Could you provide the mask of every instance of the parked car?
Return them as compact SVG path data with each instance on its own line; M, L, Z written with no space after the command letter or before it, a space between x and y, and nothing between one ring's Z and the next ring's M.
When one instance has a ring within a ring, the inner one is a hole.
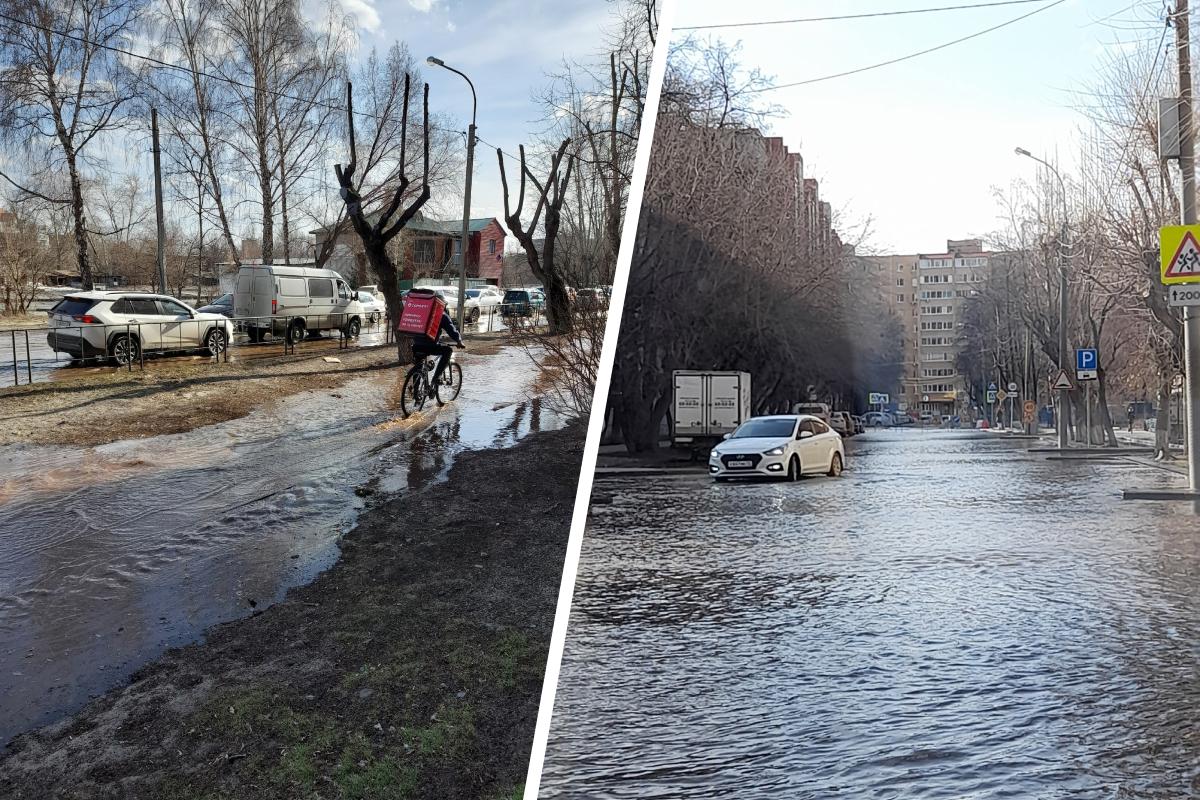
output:
M866 426L863 417L852 414L851 419L854 424L856 434L860 434L865 432Z
M830 416L830 420L829 424L831 428L844 437L848 437L853 436L855 432L852 420L847 412L841 411L833 411Z
M466 321L472 324L477 323L483 313L489 313L503 302L504 295L499 288L492 286L486 286L467 289L465 306L466 312Z
M356 299L362 307L363 317L368 324L376 324L386 314L386 305L383 300L372 294L360 288L355 294Z
M114 291L85 291L67 295L52 307L48 314L50 330L46 338L50 348L78 359L108 358L118 365L123 366L140 359L143 353L206 350L215 356L225 350L233 334L233 323L222 314L201 312L171 297L151 293Z
M821 403L810 402L808 403L798 403L793 406L792 411L793 414L805 414L814 416L820 419L828 425L831 423L831 412L830 408L827 404Z
M891 427L894 423L893 416L885 412L872 411L867 413L863 418L864 424L870 427Z
M601 310L607 306L608 299L599 288L584 288L578 290L575 302L576 308L580 310Z
M201 313L221 314L226 317L234 317L234 297L233 293L226 293L213 300L208 304L195 309Z
M711 451L709 458L709 472L716 481L721 482L736 477L772 477L793 481L805 474L826 474L835 478L842 473L845 461L843 438L816 416L803 414L756 417L746 420Z
M282 265L247 265L240 268L234 298L235 316L247 319L244 323L252 341L261 341L268 332L276 336L286 335L289 342L295 343L306 335L317 335L323 331L341 330L350 338L358 336L363 317L363 308L346 280L337 272L330 270Z
M904 426L916 424L912 416L907 413L897 411L899 412L892 412L890 416L891 416L894 426Z
M503 297L500 308L503 317L532 317L541 309L545 307L545 295L537 289L509 289Z

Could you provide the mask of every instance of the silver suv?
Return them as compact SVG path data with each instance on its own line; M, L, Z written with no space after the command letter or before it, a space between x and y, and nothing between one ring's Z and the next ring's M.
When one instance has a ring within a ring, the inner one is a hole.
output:
M224 352L233 335L233 322L220 314L201 312L169 296L140 292L118 291L84 291L67 295L50 310L47 341L51 349L81 360L108 358L122 366L138 360L142 353L205 350L214 355Z

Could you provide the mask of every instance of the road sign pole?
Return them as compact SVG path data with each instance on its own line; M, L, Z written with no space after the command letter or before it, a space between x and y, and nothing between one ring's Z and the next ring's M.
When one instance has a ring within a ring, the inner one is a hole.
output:
M1182 180L1183 223L1188 226L1196 223L1194 128L1192 113L1192 90L1190 57L1189 0L1177 0L1174 23L1179 80L1179 123L1180 131L1179 158ZM1183 313L1186 389L1187 424L1186 428L1189 489L1197 491L1200 469L1200 314L1190 307L1185 307Z
M1093 440L1091 422L1091 382L1086 383L1085 396L1085 423L1087 430L1087 443L1090 448L1093 444Z

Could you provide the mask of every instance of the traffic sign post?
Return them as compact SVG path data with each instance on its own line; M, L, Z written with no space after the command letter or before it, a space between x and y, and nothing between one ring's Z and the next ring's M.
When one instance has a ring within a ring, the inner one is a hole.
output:
M1183 225L1160 227L1160 274L1162 284L1172 287L1178 284L1200 284L1200 225L1196 225L1194 170L1192 158L1191 125L1185 129L1189 135L1187 168L1192 171L1183 174ZM1183 306L1184 350L1184 370L1186 377L1186 446L1188 465L1189 489L1195 491L1200 488L1200 313L1194 308L1200 301L1189 302L1200 285L1177 291L1168 290L1170 304ZM1191 114L1190 84L1186 104L1180 103ZM1186 165L1181 157L1181 168Z
M1077 380L1082 381L1092 381L1098 379L1098 351L1094 348L1082 348L1076 350L1076 364Z
M1200 282L1200 239L1200 225L1179 225L1160 228L1160 268L1161 282L1165 285Z

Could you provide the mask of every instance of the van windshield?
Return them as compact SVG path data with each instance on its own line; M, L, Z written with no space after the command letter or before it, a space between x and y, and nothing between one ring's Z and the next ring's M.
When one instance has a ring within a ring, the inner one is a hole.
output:
M749 420L737 429L731 438L782 438L791 436L796 423L795 419L782 418L780 419L763 419Z
M524 291L507 291L503 299L504 303L525 302L529 299L528 293Z

